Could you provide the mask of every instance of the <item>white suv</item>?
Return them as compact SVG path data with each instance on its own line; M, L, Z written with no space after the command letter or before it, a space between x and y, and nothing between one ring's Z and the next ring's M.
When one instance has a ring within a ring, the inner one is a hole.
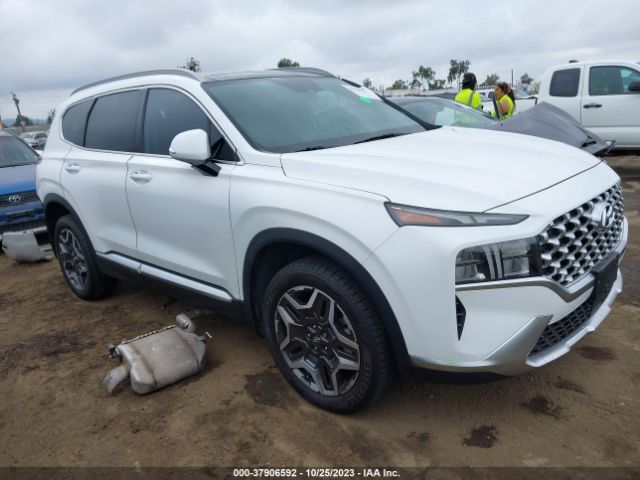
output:
M351 412L381 396L397 372L415 366L448 371L474 371L510 375L546 364L564 354L606 317L623 284L618 265L628 239L619 177L601 160L567 145L532 137L482 130L431 127L412 118L368 90L315 69L284 69L271 71L205 76L185 71L155 71L114 78L78 89L58 109L37 175L38 193L46 208L48 229L67 283L79 298L97 299L112 293L117 277L137 278L248 320L268 342L278 367L296 390L313 404L338 412Z

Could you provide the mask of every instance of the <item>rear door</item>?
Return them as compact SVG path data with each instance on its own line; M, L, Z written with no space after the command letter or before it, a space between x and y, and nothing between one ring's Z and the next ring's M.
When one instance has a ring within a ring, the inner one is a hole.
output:
M129 256L135 253L135 231L126 199L125 182L127 171L127 161L131 156L132 143L141 99L141 90L132 90L105 95L79 103L69 108L62 119L63 137L73 146L65 158L61 173L61 182L65 197L76 211L91 239L97 252L119 252Z
M615 140L618 147L640 147L640 94L629 91L628 87L631 82L640 80L640 70L627 66L606 65L608 66L590 66L588 74L588 81L583 88L582 115L582 125L606 140Z
M550 80L548 96L545 100L570 114L576 121L581 122L580 93L580 88L582 84L583 71L583 67L574 67L563 68L553 72Z
M128 202L137 233L137 259L168 271L237 293L237 276L235 266L235 255L229 213L230 174L236 166L235 153L196 100L181 90L157 87L149 89L140 137L142 153L136 154L129 160L126 187ZM212 151L217 153L221 170L217 176L207 176L187 163L170 158L169 146L174 136L181 132L199 128L209 132Z

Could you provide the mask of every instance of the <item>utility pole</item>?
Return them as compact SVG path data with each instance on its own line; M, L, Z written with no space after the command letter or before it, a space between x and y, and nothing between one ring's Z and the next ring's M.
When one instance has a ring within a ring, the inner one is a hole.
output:
M22 116L19 106L20 101L17 97L15 93L11 92L12 96L18 112L18 120L23 132L25 129L25 123Z
M194 72L199 72L201 71L200 66L200 61L195 59L193 58L195 57L191 57L187 59L186 60L186 64L183 66L177 68L179 68L187 70Z
M511 86L512 88L514 84L514 80L513 69L511 69Z

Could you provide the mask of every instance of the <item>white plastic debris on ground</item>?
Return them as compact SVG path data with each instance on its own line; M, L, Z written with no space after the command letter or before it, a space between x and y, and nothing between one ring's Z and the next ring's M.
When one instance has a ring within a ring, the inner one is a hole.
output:
M51 248L49 245L43 246L39 245L33 232L26 231L24 232L6 232L2 239L2 250L8 257L12 258L18 262L35 262L52 259Z

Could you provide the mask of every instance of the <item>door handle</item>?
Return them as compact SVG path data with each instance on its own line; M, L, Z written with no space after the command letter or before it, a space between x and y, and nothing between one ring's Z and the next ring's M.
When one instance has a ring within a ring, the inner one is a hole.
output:
M66 163L64 167L65 171L66 171L71 174L73 174L78 173L81 169L80 165L79 165L75 163Z
M590 103L585 105L582 107L586 109L593 108L598 108L602 107L602 105L597 103Z
M149 171L143 170L135 170L129 173L129 178L133 180L134 182L139 183L147 183L152 180L153 176Z

